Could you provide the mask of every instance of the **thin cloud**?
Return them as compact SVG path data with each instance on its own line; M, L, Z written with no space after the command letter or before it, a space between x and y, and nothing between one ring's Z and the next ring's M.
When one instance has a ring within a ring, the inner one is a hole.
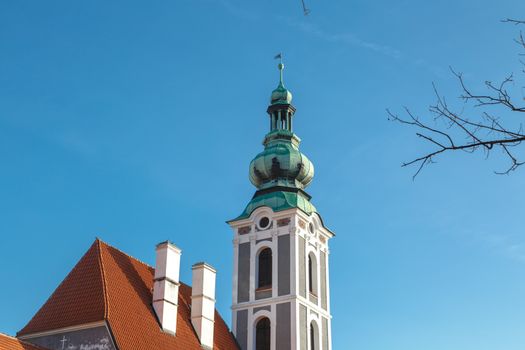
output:
M273 16L276 20L301 31L315 36L323 40L335 43L341 43L347 45L355 46L363 48L394 58L398 59L403 56L399 50L389 46L361 39L357 35L350 33L332 34L312 24L295 20L282 16ZM252 11L246 10L229 0L209 0L219 5L232 15L238 18L249 20L260 20L261 16Z
M412 65L421 67L442 78L449 71L442 67L434 65L423 59L407 57L402 51L389 45L366 40L363 39L353 33L348 32L344 33L332 33L310 23L294 20L280 16L275 16L276 20L295 29L327 42L361 48L399 61L405 61Z
M523 235L508 233L501 233L487 232L482 230L470 228L469 229L463 228L452 229L450 225L442 232L458 234L466 238L471 242L477 245L483 245L490 251L495 254L506 258L507 259L520 263L525 263L525 241L522 236Z
M217 4L222 7L230 14L240 19L251 21L259 20L261 16L253 11L246 10L242 8L239 4L235 4L228 0L207 0Z
M423 59L406 57L401 50L386 44L376 42L363 39L358 36L354 33L347 32L343 33L332 33L323 29L316 25L303 21L296 20L292 18L278 15L272 15L273 19L278 22L324 41L348 46L361 48L396 60L405 60L410 64L424 68L438 76L443 77L447 70L432 64ZM235 3L230 0L207 0L215 3L219 5L232 15L240 19L252 21L260 21L269 16L262 16L254 11L247 10L240 5L240 3Z
M362 48L393 59L401 61L406 61L410 64L422 67L430 71L434 74L443 77L446 70L440 67L434 65L421 58L414 58L406 57L401 50L388 45L362 39L352 32L334 34L324 30L313 24L289 19L281 16L276 16L277 20L296 29L325 41L350 46Z
M313 24L309 23L291 20L289 18L279 17L278 15L277 19L282 22L305 33L312 35L318 38L329 42L342 44L359 47L393 58L398 59L402 58L402 54L401 51L388 45L373 42L361 39L356 35L352 33L346 33L334 34L326 31Z
M508 258L518 262L525 263L525 243L516 241L516 237L510 235L496 234L486 234L482 235L482 239L492 247L496 251L502 254Z

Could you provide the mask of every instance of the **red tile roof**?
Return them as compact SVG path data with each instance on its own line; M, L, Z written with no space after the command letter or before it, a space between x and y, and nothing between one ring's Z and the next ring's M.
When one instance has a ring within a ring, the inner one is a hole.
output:
M179 303L176 336L162 332L152 306L152 294L154 269L146 264L97 239L90 248L42 307L23 329L19 332L18 336L105 320L112 332L117 346L120 350L167 350L171 349L202 350L198 338L192 327L190 317L191 287L181 283L179 291ZM224 321L216 310L214 338L214 350L227 350L238 349L236 342Z
M0 333L0 350L43 350L43 348L30 344L13 337Z

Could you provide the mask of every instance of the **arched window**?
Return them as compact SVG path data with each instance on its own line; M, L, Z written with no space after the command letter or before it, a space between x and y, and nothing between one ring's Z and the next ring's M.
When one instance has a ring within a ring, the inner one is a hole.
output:
M317 295L317 266L315 258L315 257L312 252L308 257L308 270L309 292L315 295Z
M272 252L270 248L265 248L259 253L258 262L258 281L257 288L268 288L272 286Z
M312 321L310 324L310 350L318 350L319 348L318 340L318 336L316 324Z
M270 350L271 347L270 344L271 335L270 320L266 317L259 320L256 325L256 345L255 350Z

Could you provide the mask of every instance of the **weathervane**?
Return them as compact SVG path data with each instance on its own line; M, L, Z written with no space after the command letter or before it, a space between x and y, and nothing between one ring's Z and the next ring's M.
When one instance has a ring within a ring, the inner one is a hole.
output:
M280 51L274 58L275 59L279 59L278 70L279 68L280 74L280 85L283 85L283 71L284 67L283 60L283 55Z
M278 59L280 60L280 64L283 64L283 56L281 52L280 52L276 55L275 55L274 59Z

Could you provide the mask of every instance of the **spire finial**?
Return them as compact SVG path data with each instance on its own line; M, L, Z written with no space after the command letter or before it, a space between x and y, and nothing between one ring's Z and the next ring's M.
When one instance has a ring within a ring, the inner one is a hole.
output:
M283 53L278 53L273 59L279 59L278 70L279 68L280 79L277 88L272 91L271 100L271 105L278 104L291 104L292 94L285 88L283 78L283 72L284 68L283 59Z
M283 57L282 53L278 53L274 58L275 59L279 59L280 63L279 61L278 68L280 73L280 77L279 86L283 86L284 88L283 77L283 72L284 68Z

